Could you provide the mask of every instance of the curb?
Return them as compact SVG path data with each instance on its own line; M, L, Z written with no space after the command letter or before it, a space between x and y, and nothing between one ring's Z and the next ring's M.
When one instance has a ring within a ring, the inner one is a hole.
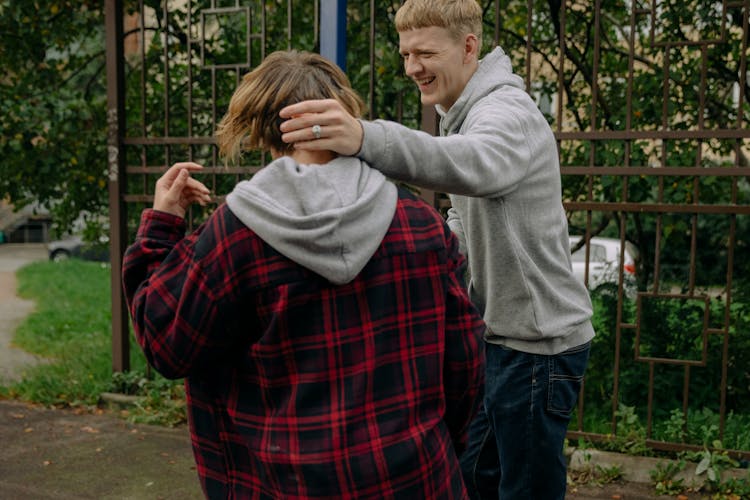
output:
M625 481L644 484L653 484L654 480L650 477L652 472L661 464L663 468L667 464L679 465L680 461L671 459L628 455L592 449L573 449L570 456L569 470L579 472L590 470L594 467L608 468L617 467L621 473L621 478ZM706 474L696 475L697 464L686 461L684 469L677 473L674 478L683 480L685 486L698 488L704 484L706 479ZM732 468L722 471L722 481L731 478L740 479L750 477L749 469Z
M98 406L103 407L108 407L114 409L127 409L136 406L139 402L143 400L143 397L118 393L104 392L99 395Z

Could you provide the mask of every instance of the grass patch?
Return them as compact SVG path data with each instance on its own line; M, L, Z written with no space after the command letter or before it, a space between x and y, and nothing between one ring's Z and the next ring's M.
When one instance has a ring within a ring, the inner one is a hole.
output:
M51 406L62 407L96 408L101 392L122 392L142 396L140 402L123 414L133 421L169 425L185 423L184 394L181 381L169 381L147 368L146 362L135 339L131 337L131 372L126 375L126 380L137 380L138 384L131 384L124 391L124 374L112 374L112 362L110 266L72 259L64 262L35 262L21 269L17 274L19 295L36 303L35 311L20 325L15 334L14 343L26 351L44 357L48 362L26 369L22 381L0 388L1 395Z

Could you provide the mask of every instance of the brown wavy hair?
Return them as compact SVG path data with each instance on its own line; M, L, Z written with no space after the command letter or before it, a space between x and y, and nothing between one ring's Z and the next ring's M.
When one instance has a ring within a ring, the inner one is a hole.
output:
M351 115L361 117L365 108L363 100L351 87L349 80L343 71L332 62L318 54L304 51L289 50L273 52L264 59L260 65L245 75L233 95L226 114L218 125L215 136L221 156L227 161L236 162L243 150L274 150L282 154L289 154L293 149L293 145L282 142L280 126L283 120L279 116L279 112L286 106L303 100L332 98L338 100Z

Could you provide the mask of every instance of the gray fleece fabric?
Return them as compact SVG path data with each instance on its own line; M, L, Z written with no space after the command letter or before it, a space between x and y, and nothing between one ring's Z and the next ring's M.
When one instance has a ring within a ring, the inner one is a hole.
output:
M595 336L591 323L592 307L586 287L572 274L567 222L562 203L558 153L554 136L547 122L525 90L523 80L513 73L509 59L499 47L484 58L457 101L449 110L439 108L441 138L388 121L362 121L364 140L359 156L389 177L450 194L452 205L448 218L449 227L458 236L462 250L469 257L469 295L482 313L488 328L487 341L529 353L556 354L587 342Z
M290 157L281 157L268 165L249 180L239 183L226 199L228 207L242 222L282 255L324 277L335 285L351 282L367 263L379 246L392 222L397 202L397 188L381 174L357 158L337 158L325 165L307 165L298 163Z

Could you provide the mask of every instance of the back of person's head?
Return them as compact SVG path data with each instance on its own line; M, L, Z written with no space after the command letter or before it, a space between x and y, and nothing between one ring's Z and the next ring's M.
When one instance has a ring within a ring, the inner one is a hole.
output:
M267 150L272 149L281 154L289 154L293 149L293 145L282 142L280 126L283 120L279 116L279 112L286 106L303 100L332 98L338 100L346 110L356 117L360 117L364 111L364 102L352 88L346 75L338 66L316 53L291 50L273 52L265 58L260 65L245 75L231 98L227 113L217 127L216 138L221 155L228 160L236 161L242 150Z
M407 31L413 29L428 28L433 26L443 28L449 31L456 41L468 34L474 34L481 43L482 36L482 9L476 0L406 0L396 13L395 25L398 32Z

